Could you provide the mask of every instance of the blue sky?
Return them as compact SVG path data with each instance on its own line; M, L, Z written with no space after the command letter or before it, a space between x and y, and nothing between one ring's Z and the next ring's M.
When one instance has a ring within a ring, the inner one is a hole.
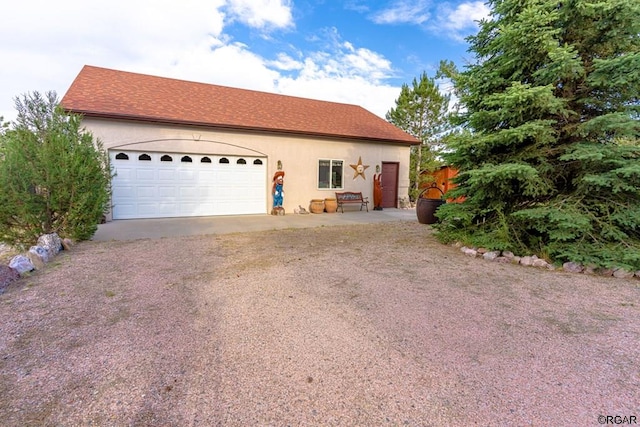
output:
M0 18L0 114L7 120L15 119L14 98L27 92L55 90L61 98L84 64L181 79L359 105L382 117L393 106L403 83L409 83L424 71L433 76L440 60L449 59L461 66L473 60L464 37L477 32L476 21L488 15L488 7L481 1L394 0L390 1L224 0L65 0L57 2L49 0L22 0L3 6Z

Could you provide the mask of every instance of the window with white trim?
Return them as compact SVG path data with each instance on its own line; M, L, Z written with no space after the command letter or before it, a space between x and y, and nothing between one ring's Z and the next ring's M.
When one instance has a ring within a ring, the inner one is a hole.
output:
M343 189L343 176L344 162L343 160L327 159L319 159L318 168L318 189Z

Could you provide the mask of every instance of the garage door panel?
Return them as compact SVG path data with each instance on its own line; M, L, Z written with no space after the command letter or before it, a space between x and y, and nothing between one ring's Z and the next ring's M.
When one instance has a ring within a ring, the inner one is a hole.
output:
M222 202L216 204L216 208L215 210L217 215L225 215L242 214L242 210L238 206L234 206L231 202L227 201L220 201Z
M138 186L137 187L137 197L141 199L149 198L154 199L158 197L159 188L155 186L144 185L144 186L140 185Z
M160 168L159 167L157 171L158 175L158 180L163 181L174 181L176 178L176 171L173 169L171 169L164 167Z
M113 206L113 214L114 218L128 218L135 217L136 213L136 205L131 203L118 203Z
M198 204L197 216L206 216L215 214L215 210L216 204L212 202L202 202Z
M130 199L135 200L136 194L136 188L132 186L114 185L112 189L112 194L114 198L123 199Z
M181 202L178 206L178 212L179 216L194 216L198 214L199 212L198 206L199 206L198 202L194 201L195 202Z
M160 215L161 216L177 216L179 207L178 203L174 202L160 202L158 203L157 204L157 211Z
M131 174L130 173L130 178L127 179L129 180L133 179L134 176L136 180L141 181L153 181L156 179L155 176L155 171L154 169L146 168L142 168L135 170L135 173Z
M157 186L157 194L158 198L175 198L177 194L176 189L174 186L168 186L162 185L164 186Z
M218 175L217 179L215 183L217 187L225 188L238 185L238 179L234 179L234 175L227 173L222 174Z
M204 202L202 203L207 203L207 201L211 200L215 197L216 193L216 188L212 186L199 186L197 190L198 192L198 197Z
M266 213L268 188L266 173L266 165L253 165L255 159L245 158L247 164L237 164L238 157L226 156L230 163L219 163L220 156L209 155L210 163L199 161L206 156L186 154L192 158L194 162L180 162L184 155L168 154L173 158L173 162L163 162L159 159L166 153L153 153L125 152L130 160L115 160L116 152L111 151L111 158L117 175L112 181L113 215L114 219L137 218L153 218L179 216L198 216ZM153 159L149 161L139 160L145 153Z
M232 188L226 187L216 188L216 200L224 201L237 200L242 199L242 191L238 188Z
M197 183L199 178L199 176L198 171L194 170L188 170L184 169L178 171L178 177L182 182L187 181Z
M200 170L202 171L197 171L198 175L197 180L201 183L213 182L216 177L216 173L212 170L208 170L204 171Z
M198 198L198 188L192 186L192 187L181 185L179 188L179 195L181 199L182 200L186 199L190 199L197 200Z
M138 202L137 204L136 215L140 215L137 217L154 217L157 212L159 208L159 204L155 203L150 203Z
M129 181L135 178L135 170L131 168L127 167L120 167L118 168L117 169L117 175L113 178L122 181Z

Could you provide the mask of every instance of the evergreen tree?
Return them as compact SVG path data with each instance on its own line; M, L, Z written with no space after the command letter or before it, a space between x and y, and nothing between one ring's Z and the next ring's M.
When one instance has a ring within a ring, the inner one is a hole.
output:
M420 185L423 181L422 172L435 170L441 163L436 157L440 149L442 133L447 129L448 123L447 117L450 99L450 94L441 94L434 78L429 78L426 73L422 73L419 80L413 79L411 89L407 84L403 84L400 95L395 102L396 106L387 112L386 120L420 140L420 145L412 147L410 161L410 196L414 201L420 190Z
M456 181L459 186L450 196L466 196L465 203L444 205L438 213L442 220L438 234L444 241L458 240L469 244L523 253L535 253L558 262L573 261L604 267L620 267L632 270L640 269L640 87L640 3L626 0L531 0L490 0L492 19L481 22L479 34L469 38L471 52L476 54L477 62L460 72L450 63L441 63L441 73L452 79L461 107L454 121L461 128L449 140L451 152L446 159L461 170Z
M47 93L46 98L35 92L16 100L17 118L13 124L0 130L0 241L13 245L29 245L34 243L40 235L55 232L62 236L81 240L90 238L94 233L108 205L110 194L109 188L111 175L108 164L108 158L99 141L95 141L91 134L81 129L81 116L67 115L59 106L54 92Z

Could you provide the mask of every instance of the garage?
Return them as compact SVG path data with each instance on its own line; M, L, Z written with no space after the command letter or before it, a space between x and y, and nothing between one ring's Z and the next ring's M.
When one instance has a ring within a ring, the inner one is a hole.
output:
M286 172L283 207L287 214L292 214L301 207L309 207L310 200L332 198L336 191L361 192L372 200L372 175L382 173L384 185L383 203L394 207L408 198L411 147L420 144L419 140L378 116L357 105L316 100L108 69L86 65L79 73L60 103L64 111L82 116L82 125L107 150L117 176L112 179L112 207L105 215L105 221L135 218L152 218L258 214L270 214L272 203L272 177L279 171ZM350 166L361 160L364 173L349 177ZM387 179L387 165L393 165L393 180ZM341 180L326 178L341 175Z
M112 205L113 219L153 218L251 214L265 214L267 207L267 189L266 158L258 157L152 152L125 151L110 150L109 155L115 175L112 180Z

